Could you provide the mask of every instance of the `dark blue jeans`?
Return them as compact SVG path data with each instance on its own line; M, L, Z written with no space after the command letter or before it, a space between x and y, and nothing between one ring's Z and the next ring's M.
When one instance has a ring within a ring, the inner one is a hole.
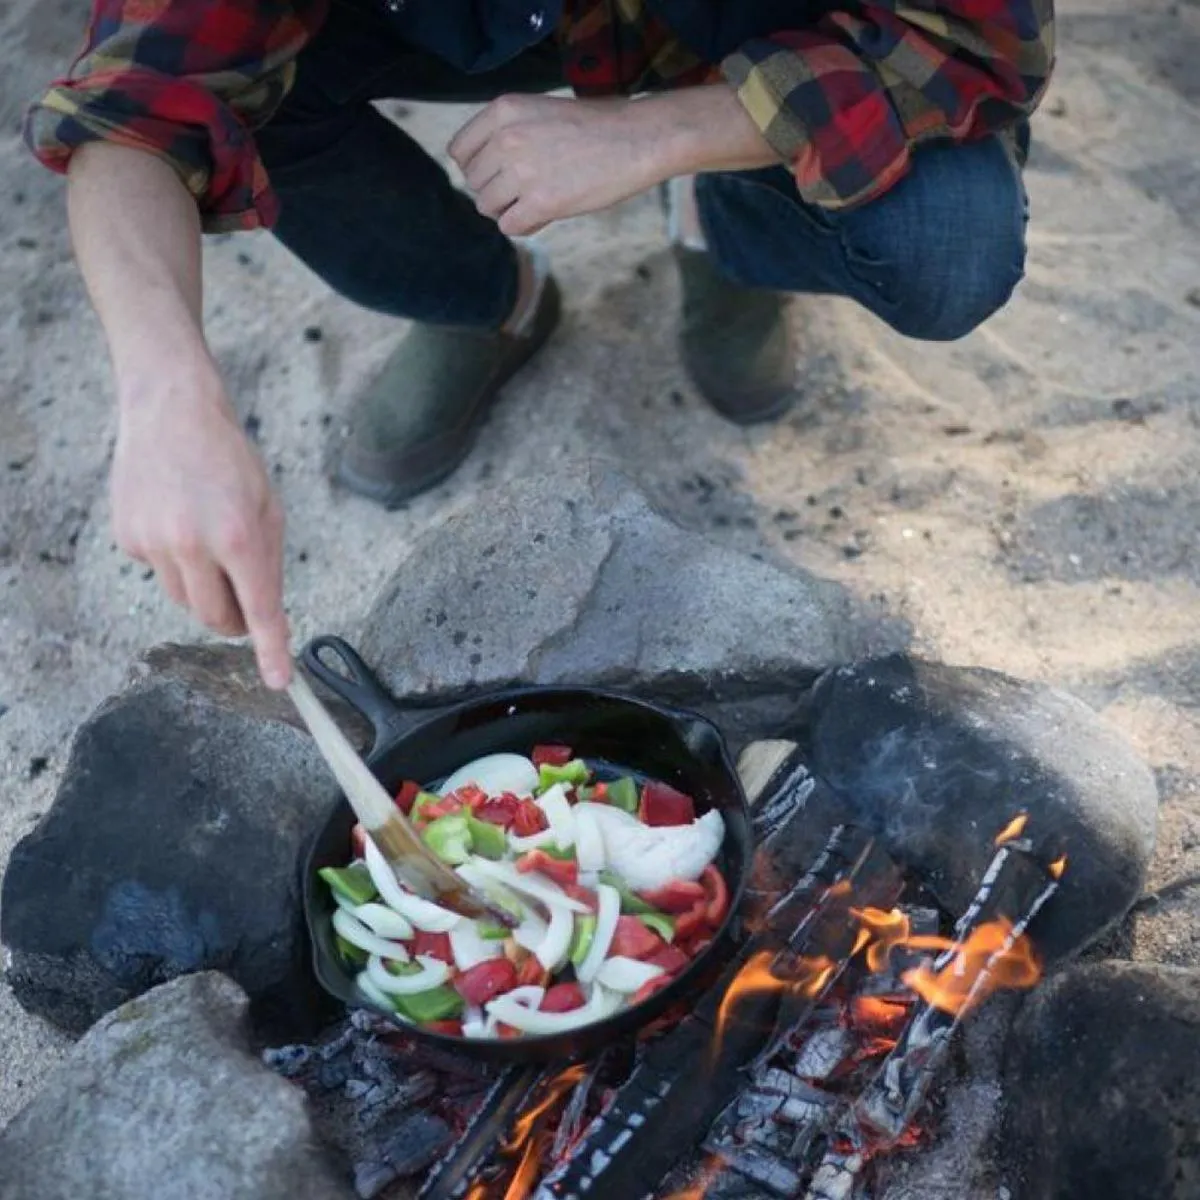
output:
M382 15L357 0L334 0L329 21L299 59L296 84L277 116L256 134L261 154L282 204L276 235L335 290L370 309L422 321L494 327L502 323L515 303L516 265L513 245L450 181L441 166L411 137L379 114L370 102L377 99L480 101L507 92L546 91L563 83L558 53L549 41L484 75L466 75L400 40ZM1019 168L998 138L963 146L936 143L917 151L909 175L881 198L846 213L829 213L802 202L785 168L707 174L698 181L698 200L710 251L722 272L741 284L793 292L850 296L906 336L943 340L963 336L1005 303L1023 273L1026 203Z

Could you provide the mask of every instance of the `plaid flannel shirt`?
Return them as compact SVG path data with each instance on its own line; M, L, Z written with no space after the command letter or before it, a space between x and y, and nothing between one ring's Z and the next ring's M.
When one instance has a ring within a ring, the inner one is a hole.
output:
M1033 110L1047 85L1053 61L1052 0L832 0L815 22L747 42L719 63L706 63L684 45L643 0L568 0L558 32L567 80L581 96L696 85L725 78L773 149L793 170L802 199L832 210L869 201L905 175L914 146L932 139L973 140L1005 128ZM197 200L208 231L271 225L278 207L254 145L253 131L273 114L291 83L296 55L321 27L329 0L95 0L84 46L66 78L57 81L32 106L26 124L27 141L43 164L63 172L74 149L87 141L107 140L153 152L170 162Z

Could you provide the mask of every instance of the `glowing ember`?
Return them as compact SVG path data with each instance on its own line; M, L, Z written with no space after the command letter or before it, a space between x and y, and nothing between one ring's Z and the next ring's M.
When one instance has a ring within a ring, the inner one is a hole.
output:
M1062 856L1049 865L1047 869L1053 879L1058 880L1062 878L1067 866L1067 860L1066 856Z
M1001 847L1019 838L1024 831L1028 822L1028 814L1020 813L1009 822L996 838L993 844L997 847Z
M717 1155L709 1155L700 1169L694 1181L688 1186L670 1193L664 1200L703 1200L713 1179L721 1168L722 1160Z
M848 1018L850 1026L856 1031L877 1037L894 1037L908 1016L909 1006L908 1001L869 996L855 996L850 998L848 1006Z
M1041 964L1031 941L1023 934L1016 934L1011 921L1001 918L982 925L972 932L964 943L956 947L950 961L939 969L924 965L905 972L902 978L907 985L928 1003L943 1011L956 1015L976 1006L998 989L1010 988L1021 989L1032 987L1041 977Z

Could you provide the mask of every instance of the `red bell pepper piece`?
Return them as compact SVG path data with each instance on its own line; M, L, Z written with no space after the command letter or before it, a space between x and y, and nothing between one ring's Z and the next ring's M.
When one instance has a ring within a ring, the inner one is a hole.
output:
M642 959L655 953L667 944L635 916L620 916L618 920L609 953L614 956Z
M496 997L518 986L518 972L511 962L501 958L483 962L468 970L460 973L453 979L453 986L467 1004L480 1007Z
M454 958L448 933L433 933L425 931L416 931L412 944L412 955L425 955L439 960L449 965L454 966Z
M700 930L685 940L677 940L673 945L693 960L700 957L709 947L713 943L706 930Z
M704 869L699 881L704 888L707 900L706 919L710 927L715 931L720 927L728 914L730 902L729 891L725 878L715 865L711 864Z
M532 986L547 987L550 981L551 973L543 967L535 955L530 954L521 964L517 971L517 986Z
M592 913L598 912L599 904L597 893L579 884L567 884L562 887L564 892L573 899L586 905Z
M631 1005L638 1005L649 998L657 992L670 985L673 981L672 976L664 974L651 979L636 991L631 998Z
M571 982L554 985L548 989L539 1007L540 1011L549 1012L568 1012L584 1007L587 999L578 983Z
M556 859L538 848L523 855L516 862L517 870L522 873L538 872L562 886L577 884L579 873L578 863L574 860Z
M656 952L643 958L642 961L661 968L671 975L677 974L683 970L689 965L691 960L688 954L674 944L664 944Z
M640 818L648 826L674 826L692 824L695 819L695 807L691 797L660 781L647 781L642 790Z
M521 802L516 796L510 793L505 793L500 796L488 800L477 809L475 814L478 819L498 826L507 830L512 826L516 818Z
M421 828L444 816L460 813L464 807L463 803L457 798L457 794L451 794L434 803L427 803L422 805L414 823L417 827Z
M414 781L406 780L401 785L395 798L395 803L406 816L410 814L415 800L422 788Z
M707 901L707 895L702 883L676 879L657 889L638 893L643 900L657 910L672 915L686 913L701 901Z
M677 942L684 942L700 931L708 931L707 912L708 904L707 899L702 898L688 911L677 916L675 927Z
M549 827L549 823L543 811L531 800L520 801L512 827L512 832L521 837L527 837L543 831Z
M462 1022L456 1018L436 1021L426 1022L422 1027L429 1031L450 1036L463 1037L463 1031Z
M445 797L445 801L455 801L459 806L467 808L474 812L488 800L487 793L482 789L472 784L465 784Z
M574 758L574 754L571 748L563 745L548 745L534 745L531 755L531 759L535 767L541 767L542 765L563 766Z

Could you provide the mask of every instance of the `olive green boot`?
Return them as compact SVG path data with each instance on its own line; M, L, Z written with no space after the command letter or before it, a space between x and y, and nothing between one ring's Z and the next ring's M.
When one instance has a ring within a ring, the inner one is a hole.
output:
M777 292L743 287L721 276L707 253L677 244L672 247L679 267L682 288L681 355L691 378L702 395L722 416L742 426L773 420L785 414L794 402L795 352L786 314L786 297Z
M520 336L495 330L416 324L367 389L358 397L351 415L351 432L335 472L338 483L391 509L442 481L465 460L502 387L545 344L561 318L561 294L552 276L545 277L539 305L527 329Z

